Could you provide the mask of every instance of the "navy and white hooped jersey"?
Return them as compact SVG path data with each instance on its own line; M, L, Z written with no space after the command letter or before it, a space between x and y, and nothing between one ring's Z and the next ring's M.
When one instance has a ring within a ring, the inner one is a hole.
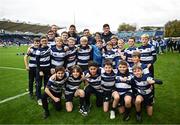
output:
M144 75L144 73L141 78L138 78L134 76L133 81L135 85L135 88L137 92L138 95L138 93L142 95L146 95L151 94L152 90L151 85L147 82L148 78L150 80L154 79L148 75Z
M154 47L155 46L153 46L149 44L146 46L142 46L138 47L138 50L141 54L141 58L140 59L142 63L147 64L153 64L154 58L155 55L156 57L156 51Z
M66 84L65 85L65 94L68 95L73 93L79 88L81 83L82 83L81 76L77 78L75 78L71 75L70 75L67 80Z
M49 79L48 84L47 82L47 87L51 90L57 93L63 92L62 91L64 88L65 82L66 82L69 75L68 71L67 73L66 71L65 74L63 78L61 79L57 79L56 74L52 75Z
M142 70L143 70L143 74L148 75L150 74L149 70L146 64L140 63L140 62L137 64L135 65L141 66ZM133 74L132 67L127 68L129 69L130 74ZM134 67L134 64L133 65Z
M126 56L126 60L128 63L131 68L133 64L132 57L133 53L137 51L138 51L137 47L130 47L126 49L125 48L124 55Z
M45 47L41 48L43 47L38 48L37 52L36 50L36 55L37 67L46 67L50 66L50 48L47 46Z
M101 69L98 69L97 74L94 76L92 76L90 72L88 70L84 72L84 74L89 85L93 87L96 91L101 92L102 92L101 83Z
M125 49L119 50L121 49L117 49L116 53L117 57L117 67L119 63L123 60L121 56L124 56L124 53Z
M38 48L31 47L29 50L30 51L26 54L29 56L29 67L37 67L36 56L36 52Z
M66 58L66 67L68 68L76 64L77 60L76 61L77 55L77 48L75 47L71 48L73 47L69 47L69 50L65 53L67 53Z
M132 80L132 78L129 73L124 74L119 72L119 70L116 76L115 87L117 92L121 95L123 95L127 93L132 93L131 78ZM125 81L123 80L126 76L127 80Z
M60 48L58 48L55 46L51 48L51 64L52 68L54 68L58 66L63 66L64 65L64 61L66 56L66 51L65 53L64 47Z
M114 90L115 86L115 80L116 76L114 72L113 71L109 74L105 73L107 72L102 72L101 75L101 83L103 91L107 91L112 92L110 91Z
M107 59L112 61L113 65L113 69L115 69L117 64L117 56L116 52L115 52L112 50L108 50L104 52L102 56L104 61L105 60Z
M55 47L53 46L57 46L56 45L55 41L51 40L53 41L48 41L47 47L48 46L50 48Z
M77 64L80 65L88 65L88 61L92 59L92 47L89 45L85 47L83 47L80 45L77 50Z

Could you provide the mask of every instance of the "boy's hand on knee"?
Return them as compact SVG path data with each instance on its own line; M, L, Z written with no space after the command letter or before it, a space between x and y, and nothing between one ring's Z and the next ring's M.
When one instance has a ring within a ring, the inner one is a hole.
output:
M55 97L52 99L56 102L59 102L60 100L60 98Z

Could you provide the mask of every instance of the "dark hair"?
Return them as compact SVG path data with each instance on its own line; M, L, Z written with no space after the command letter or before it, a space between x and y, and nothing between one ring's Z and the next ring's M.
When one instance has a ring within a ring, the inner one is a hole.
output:
M104 23L103 28L108 27L110 27L109 24L105 24Z
M67 31L63 31L61 34L61 35L65 33L66 34L68 35L68 32Z
M71 24L69 28L73 28L71 27L76 28L76 26L72 24L72 26Z
M88 68L92 66L98 68L99 67L97 63L93 61L89 61L88 64Z
M57 66L55 69L56 74L58 71L62 71L65 72L65 68L62 66Z
M124 65L128 67L128 65L126 61L120 61L119 65Z
M90 30L88 29L84 29L83 32L88 31Z
M110 65L112 68L113 64L112 61L108 59L107 58L104 62L104 67L106 65Z
M96 32L94 35L96 36L97 33L100 37L101 35L101 33L99 32Z
M128 39L133 39L135 43L135 37L131 37Z
M52 30L50 30L46 33L48 34L49 33L53 33L54 35L54 31Z
M70 68L71 75L73 71L76 70L80 73L81 76L83 72L82 71L81 67L79 65L75 65Z

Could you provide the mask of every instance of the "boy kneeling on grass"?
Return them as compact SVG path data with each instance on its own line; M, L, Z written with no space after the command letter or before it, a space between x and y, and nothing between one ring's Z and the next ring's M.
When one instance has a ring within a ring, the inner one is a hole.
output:
M143 69L138 65L134 65L133 67L133 71L134 77L132 81L133 82L135 86L134 86L136 91L135 96L135 103L136 113L136 117L137 121L141 122L142 120L141 113L141 109L142 101L145 105L147 110L147 114L150 116L152 116L153 112L153 90L152 92L153 86L152 86L156 81L154 79L147 74L148 75L144 74L143 73Z
M50 97L53 101L53 105L54 103L55 108L57 111L61 110L61 102L62 90L69 75L66 71L65 73L65 68L61 66L55 68L55 74L54 74L50 77L46 87L45 88L45 92L42 98L42 103L44 111L44 119L45 119L50 115L48 107L48 99L46 98Z

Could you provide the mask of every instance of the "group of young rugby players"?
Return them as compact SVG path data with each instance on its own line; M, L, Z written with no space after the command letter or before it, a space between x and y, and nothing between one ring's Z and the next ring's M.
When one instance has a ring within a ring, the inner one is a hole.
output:
M137 121L142 121L141 110L142 105L146 106L148 115L152 116L153 112L154 94L154 83L162 84L162 81L154 78L154 69L153 65L157 59L155 50L153 45L149 44L149 36L145 34L141 36L142 45L138 47L135 46L135 38L131 37L128 41L128 48L125 48L125 42L110 32L110 28L108 24L104 24L103 27L104 32L102 33L96 32L93 38L90 34L88 29L83 30L83 36L79 37L76 33L76 26L71 25L68 32L62 32L60 37L57 33L57 26L53 25L51 30L48 31L47 36L43 36L40 38L35 38L32 46L28 48L27 53L24 58L25 66L29 73L29 93L30 97L33 97L33 84L34 80L36 84L36 95L38 104L43 106L44 112L44 118L48 118L49 114L48 103L52 101L57 111L61 110L62 96L63 94L65 97L65 104L67 112L71 112L73 109L73 98L78 96L80 102L79 107L79 111L83 116L87 116L90 113L91 103L90 97L93 93L96 97L96 107L103 107L103 112L110 112L110 119L114 119L116 108L121 113L123 113L123 120L128 121L130 118L130 112L132 107L135 106L136 112L136 117ZM44 83L44 93L41 94L42 83Z

